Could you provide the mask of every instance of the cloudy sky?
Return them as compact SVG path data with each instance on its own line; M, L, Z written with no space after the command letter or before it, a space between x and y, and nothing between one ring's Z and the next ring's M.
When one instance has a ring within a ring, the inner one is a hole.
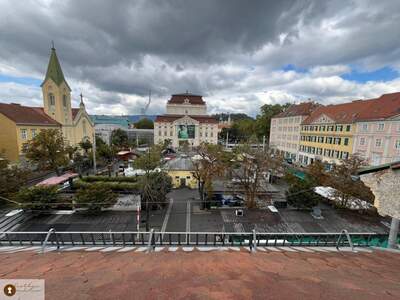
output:
M139 114L148 97L148 91L152 90L152 101L148 114L162 113L170 94L188 91L204 95L211 112L244 112L255 116L263 103L299 102L310 98L323 103L336 103L350 100L375 97L385 93L400 91L400 0L321 1L317 0L244 1L240 0L148 0L127 1L73 0L66 1L44 0L0 0L0 102L16 102L28 105L42 105L40 85L45 75L52 39L67 80L72 89L74 105L78 104L78 95L82 90L89 113L122 114Z

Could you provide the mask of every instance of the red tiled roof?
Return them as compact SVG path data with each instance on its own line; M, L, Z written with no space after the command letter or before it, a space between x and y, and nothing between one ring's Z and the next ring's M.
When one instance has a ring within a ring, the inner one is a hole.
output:
M185 103L185 99L188 99L190 104L199 105L205 105L205 103L200 95L196 95L188 93L184 93L182 94L174 94L168 102L168 104L183 104Z
M310 124L324 114L333 120L338 123L352 123L358 121L380 120L392 117L400 114L400 93L394 93L390 94L385 94L378 98L363 100L357 100L347 103L318 107L309 117L304 120L303 124Z
M317 108L322 105L314 102L306 102L298 104L294 104L290 106L284 111L273 117L274 118L279 118L297 116L304 116L308 115Z
M39 107L35 107L21 106L23 105L13 103L9 104L4 103L0 103L0 112L8 118L16 123L16 124L35 125L60 126L60 124L49 116L44 112L43 108Z
M385 94L380 97L376 99L370 99L368 107L365 107L360 113L357 119L358 121L369 120L379 120L389 118L400 115L400 92L396 92L398 93Z
M179 250L172 253L165 250L149 254L133 251L125 252L73 251L49 252L42 254L29 251L10 253L0 252L2 278L40 278L46 281L45 293L47 299L225 299L393 299L400 299L400 254L386 251L362 252L355 253L341 252L300 252L258 251L255 255L240 251L183 252Z
M202 115L189 115L188 117L192 118L192 119L196 120L201 123L209 123L216 124L219 122L213 117ZM184 115L160 115L156 117L155 122L173 122L176 120L184 117Z
M72 117L74 120L79 111L79 108L72 108Z

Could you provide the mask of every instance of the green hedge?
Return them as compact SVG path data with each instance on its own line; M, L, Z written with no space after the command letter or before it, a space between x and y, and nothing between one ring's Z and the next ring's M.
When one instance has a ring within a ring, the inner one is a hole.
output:
M138 190L139 188L139 184L135 182L103 182L99 181L95 182L87 182L80 180L78 180L74 182L74 188L78 189L87 187L91 186L95 186L103 188L108 188L114 191L134 190Z
M87 182L124 182L133 183L137 182L137 177L128 177L122 176L118 177L100 176L96 176L90 175L92 176L87 176L82 178L82 181Z

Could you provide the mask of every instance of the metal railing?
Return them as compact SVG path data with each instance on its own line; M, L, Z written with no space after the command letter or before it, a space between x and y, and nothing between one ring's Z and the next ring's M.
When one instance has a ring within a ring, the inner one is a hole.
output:
M381 246L388 242L388 234L366 233L350 233L342 231L341 233L274 233L246 232L158 232L154 231L146 232L66 232L51 230L40 232L0 232L0 246L42 246L42 252L48 246L65 247L90 246L137 246L146 247L150 250L160 246L193 246L226 247L250 247L251 250L255 250L259 246L283 247L289 246L310 247L358 247ZM341 238L344 233L347 238L345 239Z

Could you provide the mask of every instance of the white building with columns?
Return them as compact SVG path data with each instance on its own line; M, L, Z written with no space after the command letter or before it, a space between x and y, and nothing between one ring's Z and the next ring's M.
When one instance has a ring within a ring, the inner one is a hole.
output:
M177 148L187 143L190 146L194 147L198 146L203 142L217 144L218 140L218 121L207 114L207 107L201 95L195 95L187 92L182 94L176 94L172 95L166 106L166 114L157 116L154 123L154 144L162 143L166 140L170 140L172 147Z

